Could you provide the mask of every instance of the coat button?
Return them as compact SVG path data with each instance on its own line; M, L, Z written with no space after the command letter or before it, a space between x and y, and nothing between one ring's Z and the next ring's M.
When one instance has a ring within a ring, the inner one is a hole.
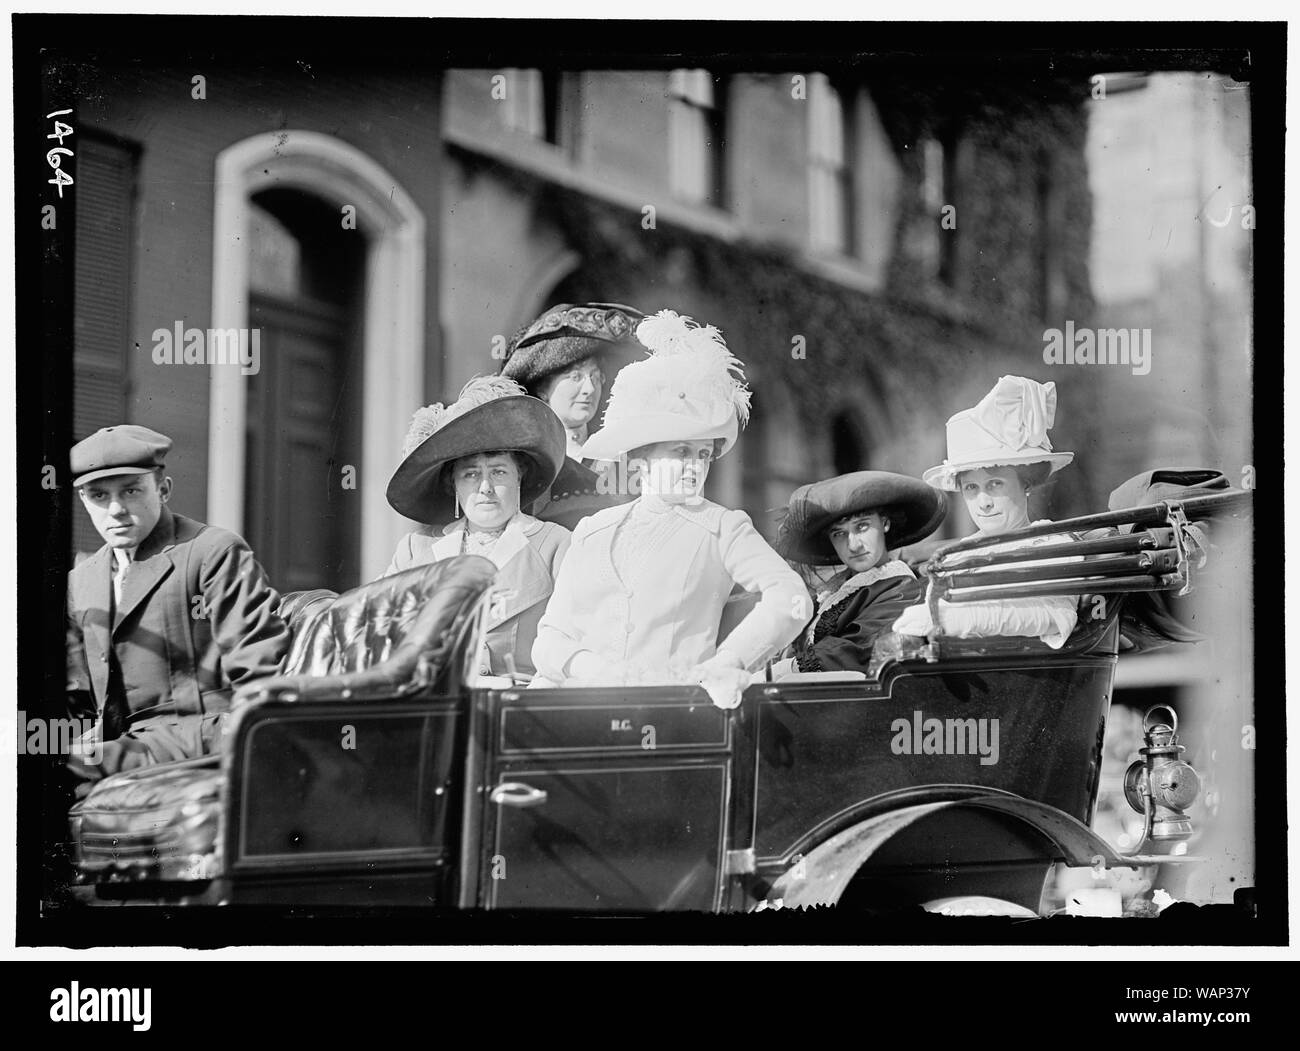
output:
M100 658L101 663L108 663L108 656L104 653Z
M635 629L633 624L627 623L625 626L625 632L629 635L633 633Z
M491 674L489 667L483 666L479 670L479 674L486 676Z

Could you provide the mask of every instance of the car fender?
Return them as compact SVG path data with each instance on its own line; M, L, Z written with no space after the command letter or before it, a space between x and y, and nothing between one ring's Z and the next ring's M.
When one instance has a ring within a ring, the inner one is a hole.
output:
M780 900L784 907L836 904L856 873L884 843L919 821L942 810L959 808L997 812L1025 823L1041 834L1047 845L1046 858L1064 861L1067 865L1079 867L1094 866L1099 862L1106 868L1130 864L1080 821L1053 807L1017 796L999 792L908 805L873 816L833 835L802 856L797 855L793 865L775 880L767 896L769 901Z

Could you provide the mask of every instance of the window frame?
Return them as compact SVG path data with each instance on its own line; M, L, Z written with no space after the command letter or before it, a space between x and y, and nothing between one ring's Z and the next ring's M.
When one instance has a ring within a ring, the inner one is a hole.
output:
M668 185L674 197L691 205L727 211L730 207L729 152L726 147L728 88L727 77L702 67L670 70L665 94L668 102ZM682 169L697 156L703 158L705 170L688 178ZM685 140L688 129L702 131L702 137L689 145ZM688 122L687 117L699 117Z
M858 204L859 176L857 122L857 85L823 73L812 73L808 81L809 116L807 126L806 154L808 197L808 246L813 252L853 259L859 258ZM822 185L839 208L824 216L819 206L822 193ZM824 126L828 120L839 126L834 134ZM825 109L823 100L834 101L833 110ZM833 238L827 235L831 226L836 227Z

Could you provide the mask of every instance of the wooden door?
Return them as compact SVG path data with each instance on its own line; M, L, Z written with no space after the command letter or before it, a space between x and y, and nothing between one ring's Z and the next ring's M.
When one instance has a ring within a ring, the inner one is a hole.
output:
M360 411L349 391L347 371L348 320L343 309L302 298L292 302L255 294L250 301L251 326L260 334L261 369L249 382L245 517L247 538L280 593L322 587L341 591L358 584L359 510L354 465L345 459Z

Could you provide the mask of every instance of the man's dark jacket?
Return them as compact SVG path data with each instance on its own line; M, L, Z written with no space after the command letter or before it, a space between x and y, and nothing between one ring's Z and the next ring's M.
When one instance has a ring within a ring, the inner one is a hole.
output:
M212 751L235 687L277 672L290 644L290 631L277 612L279 598L247 544L233 533L174 514L165 507L156 527L138 549L122 586L122 601L112 616L112 549L106 545L71 571L68 586L68 696L74 715L98 715L104 722L106 739L120 735L138 755L129 765L193 757Z

